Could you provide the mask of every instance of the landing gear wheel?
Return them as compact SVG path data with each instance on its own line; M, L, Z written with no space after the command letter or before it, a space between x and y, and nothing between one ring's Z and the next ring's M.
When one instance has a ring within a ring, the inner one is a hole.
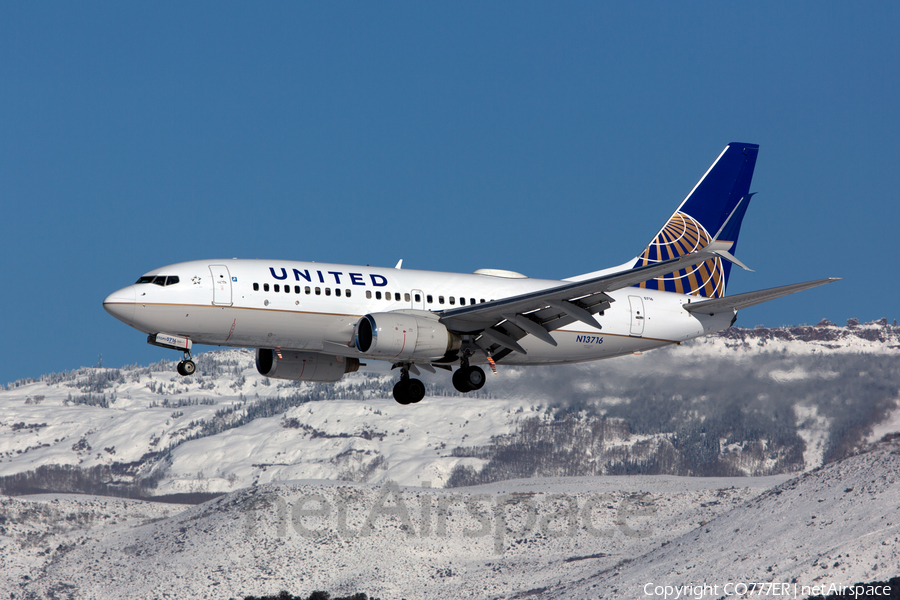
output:
M466 375L466 368L461 368L454 372L452 378L452 382L455 389L462 393L467 393L473 390L468 383Z
M417 403L423 399L426 393L425 385L420 380L414 379L409 379L407 386L407 397L410 403Z
M393 397L399 404L404 405L410 404L410 400L408 398L409 379L402 379L397 382L393 388Z
M472 366L467 368L466 378L467 382L473 391L481 389L484 385L486 381L485 372L480 367Z
M393 395L395 400L402 405L406 405L419 402L424 398L426 392L424 384L420 381L416 379L402 379L395 384L393 391Z
M460 367L453 375L451 379L456 390L462 393L466 393L480 389L484 386L486 379L485 373L480 367L474 366Z
M194 362L190 360L186 360L178 363L177 367L177 371L180 375L185 376L189 376L194 374L196 370L196 366Z

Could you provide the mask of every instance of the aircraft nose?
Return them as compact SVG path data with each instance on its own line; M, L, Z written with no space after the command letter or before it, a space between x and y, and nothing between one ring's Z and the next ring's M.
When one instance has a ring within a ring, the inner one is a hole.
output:
M116 318L130 325L133 320L135 309L136 291L133 285L121 289L114 292L104 299L103 306L106 311Z

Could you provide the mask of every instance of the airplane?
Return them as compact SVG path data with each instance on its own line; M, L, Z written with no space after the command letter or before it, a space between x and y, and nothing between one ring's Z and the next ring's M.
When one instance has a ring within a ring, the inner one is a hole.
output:
M402 260L393 268L276 260L195 260L155 269L104 299L103 306L112 316L148 335L148 343L183 352L177 373L189 377L197 369L190 352L194 344L255 348L258 373L272 378L333 383L362 366L361 360L386 360L401 372L392 394L399 404L418 403L426 394L424 383L409 376L439 370L452 371L452 384L462 394L481 389L487 378L481 366L566 364L616 357L679 343L731 327L740 309L838 280L829 278L730 296L725 295L732 264L748 270L734 255L742 221L753 194L749 190L758 152L757 144L731 143L724 149L642 253L623 265L560 280L532 279L516 272L482 268L470 274L402 269Z

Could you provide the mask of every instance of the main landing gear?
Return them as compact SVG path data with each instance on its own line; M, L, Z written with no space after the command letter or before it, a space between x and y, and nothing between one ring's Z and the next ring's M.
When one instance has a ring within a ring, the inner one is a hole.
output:
M452 382L455 389L462 393L466 393L478 390L484 386L486 379L485 372L479 367L466 365L459 368L452 376Z
M401 367L401 378L395 385L393 389L393 395L396 401L402 405L417 403L424 398L426 391L424 384L419 379L411 379L409 376L409 367L405 365Z
M452 382L455 389L462 393L466 393L478 390L482 388L486 381L485 372L479 367L469 365L469 357L474 353L469 349L465 348L460 359L460 368L452 375Z
M184 351L184 360L180 361L177 366L177 371L179 375L185 376L189 376L194 374L196 370L196 364L192 360L191 355L189 351Z
M401 368L400 380L393 387L393 395L396 401L402 405L417 403L423 399L426 391L423 383L417 379L410 379L410 369L415 375L419 373L418 368L411 363L395 363L394 368ZM455 389L463 394L481 389L485 385L486 379L485 373L479 366L469 366L469 358L472 352L464 352L460 362L460 368L453 373L452 380ZM424 367L429 371L434 372L433 368ZM447 365L440 368L450 369Z

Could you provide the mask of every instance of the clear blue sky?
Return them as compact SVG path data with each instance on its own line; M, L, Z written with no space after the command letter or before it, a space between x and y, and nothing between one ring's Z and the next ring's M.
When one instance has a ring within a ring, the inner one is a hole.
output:
M895 2L489 3L264 3L8 2L0 4L0 201L3 292L0 299L3 339L0 382L97 363L99 353L109 367L178 357L176 353L146 345L145 337L104 313L102 298L155 267L191 259L232 257L297 259L392 266L402 257L407 268L469 272L484 267L512 269L536 277L561 278L622 263L641 251L724 146L733 140L761 144L752 190L757 192L744 223L738 256L756 272L734 271L728 292L735 293L835 275L845 281L742 311L738 323L745 326L898 318L898 270L892 259L899 221L900 4Z

